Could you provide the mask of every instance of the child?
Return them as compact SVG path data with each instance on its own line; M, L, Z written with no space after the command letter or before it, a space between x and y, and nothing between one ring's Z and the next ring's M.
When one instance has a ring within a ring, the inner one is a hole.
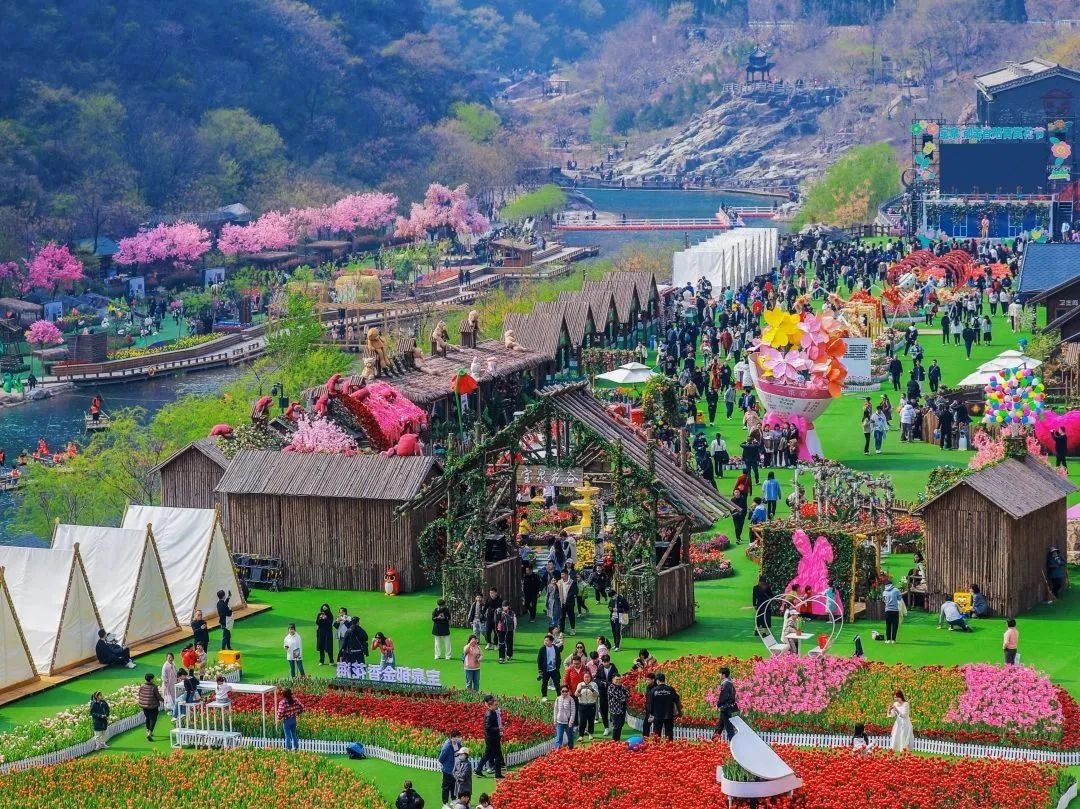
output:
M478 807L482 809L490 809L492 805L490 796L486 793L482 793L479 797Z
M188 645L181 651L181 660L183 668L190 670L196 666L198 658L194 646Z
M770 471L767 475L767 479L763 487L767 508L767 516L770 520L775 517L778 503L781 497L781 488L778 480L776 480L774 472Z
M852 749L855 753L863 755L870 753L874 747L867 734L863 723L855 723L852 739Z
M231 703L231 699L232 687L226 681L224 676L219 675L216 679L216 685L214 701L220 703Z
M203 671L206 667L207 655L205 650L201 644L197 644L195 648L196 660L195 668L199 671Z
M752 526L762 524L766 522L768 517L766 508L760 497L755 497L753 501L754 505L751 513L751 517L750 521Z

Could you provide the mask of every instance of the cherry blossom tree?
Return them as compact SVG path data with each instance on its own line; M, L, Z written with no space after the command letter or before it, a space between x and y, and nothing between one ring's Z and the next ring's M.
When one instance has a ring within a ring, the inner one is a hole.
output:
M254 253L266 250L281 250L296 244L297 240L289 216L276 211L269 211L248 225L227 224L223 226L218 242L218 249L227 255L235 255L241 253Z
M120 239L118 252L114 255L114 261L120 265L151 264L158 262L171 261L177 267L187 266L209 251L211 243L209 232L193 223L178 222L174 224L160 224L151 229L141 230L134 236Z
M326 211L327 227L333 232L351 233L358 229L380 229L395 222L395 215L399 199L393 194L372 192L366 193L351 194L339 200Z
M64 342L60 329L52 322L45 320L37 320L29 327L25 333L26 340L30 345L35 346L56 345Z
M325 418L310 418L305 415L300 415L297 421L297 427L292 435L291 442L284 448L284 452L323 453L354 455L358 452L356 442L340 427Z
M72 255L67 246L49 242L36 253L28 263L25 283L31 288L54 291L60 287L68 287L74 282L84 278L82 263Z
M475 201L468 194L468 185L461 185L452 190L441 184L433 183L427 189L423 203L412 203L409 218L397 217L395 230L397 235L418 240L435 235L441 231L464 238L483 234L491 224L480 212Z

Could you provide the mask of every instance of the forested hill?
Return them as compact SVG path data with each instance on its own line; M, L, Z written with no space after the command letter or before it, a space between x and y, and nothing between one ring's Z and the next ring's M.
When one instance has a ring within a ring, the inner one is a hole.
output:
M414 133L443 116L454 101L469 97L468 76L427 31L422 0L95 0L28 0L4 3L0 29L0 206L46 206L50 215L64 216L65 199L83 196L88 185L106 195L105 203L154 210L196 209L229 201L275 197L286 185L280 178L291 172L342 184L375 184L398 172L426 149Z

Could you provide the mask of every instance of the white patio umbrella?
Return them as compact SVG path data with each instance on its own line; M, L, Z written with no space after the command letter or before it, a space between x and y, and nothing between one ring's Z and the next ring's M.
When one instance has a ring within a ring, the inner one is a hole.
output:
M612 371L597 375L595 379L621 386L643 384L657 374L646 366L636 362L629 362Z
M1033 369L1039 367L1042 363L1042 361L1026 355L1019 351L1015 350L1008 350L994 358L978 366L978 370L983 371L995 371L999 369L1024 367Z

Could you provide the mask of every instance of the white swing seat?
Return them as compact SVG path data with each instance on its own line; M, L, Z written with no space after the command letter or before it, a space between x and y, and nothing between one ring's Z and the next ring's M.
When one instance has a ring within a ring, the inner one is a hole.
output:
M766 631L761 637L763 642L772 655L780 654L788 651L789 647L788 644L777 641L777 640L771 631Z

